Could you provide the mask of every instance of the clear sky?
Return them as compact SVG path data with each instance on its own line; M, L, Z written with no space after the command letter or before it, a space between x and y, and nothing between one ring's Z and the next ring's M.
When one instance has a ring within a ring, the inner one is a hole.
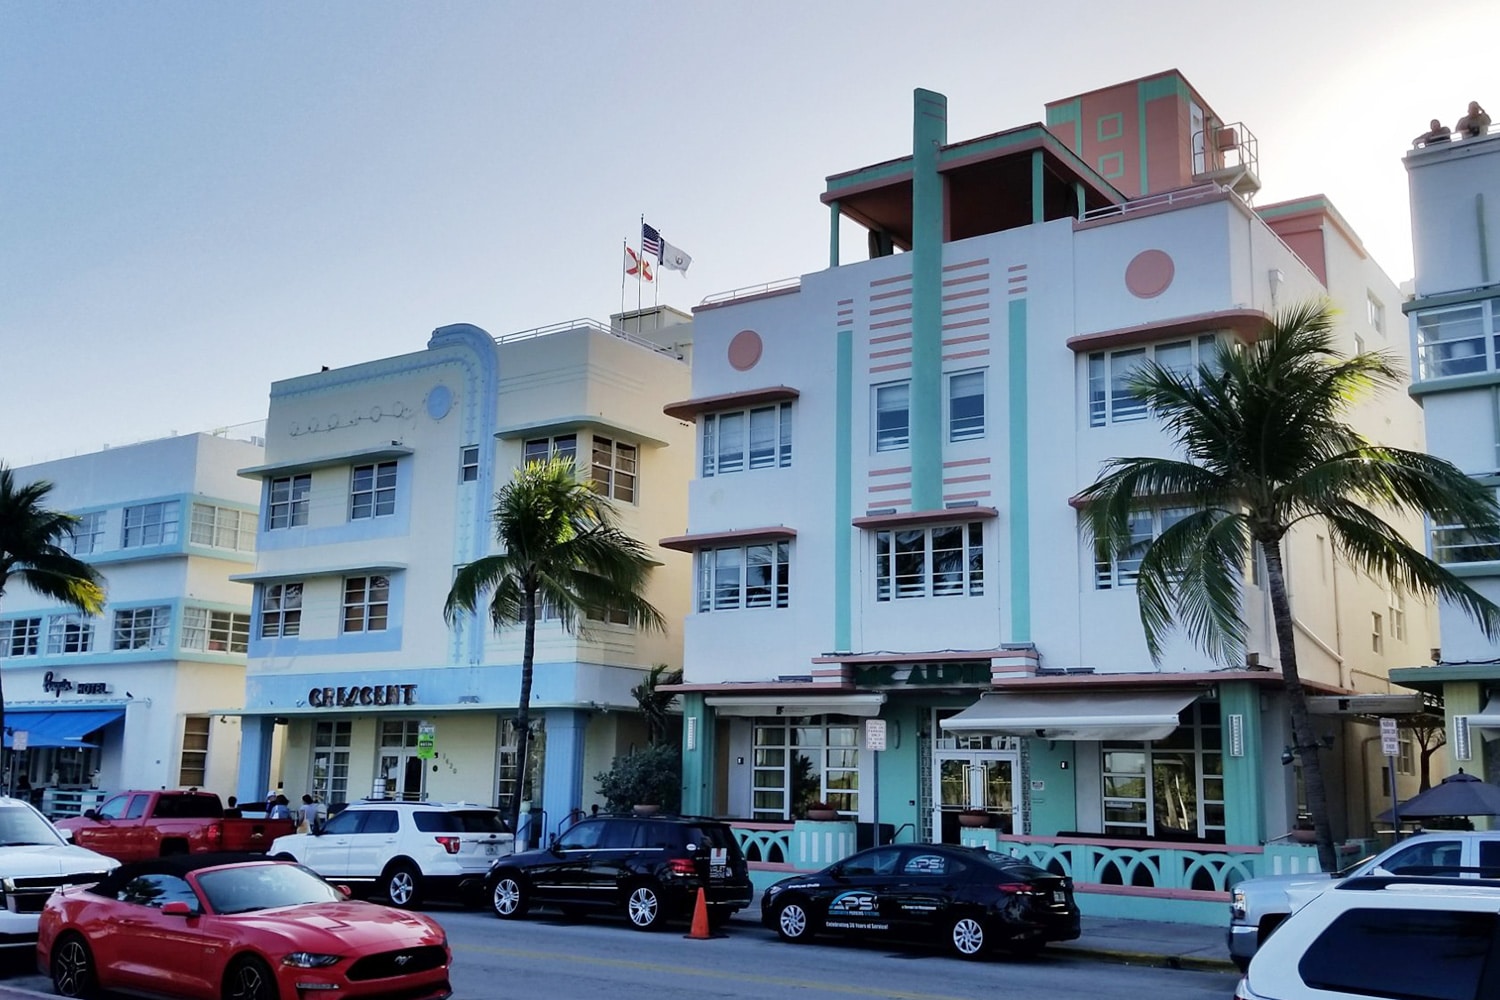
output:
M495 335L620 310L622 240L637 242L640 214L695 259L688 275L660 274L660 301L687 309L710 294L826 267L828 213L818 200L826 175L910 152L912 89L922 86L948 95L950 141L1041 121L1045 102L1176 67L1225 121L1242 120L1259 138L1263 204L1325 192L1395 281L1411 277L1404 150L1434 115L1451 126L1471 100L1500 107L1500 4L1491 0L1258 0L1240 3L815 2L477 3L445 2L70 3L0 0L0 459L14 465L264 417L272 380L422 349L434 327L472 321Z

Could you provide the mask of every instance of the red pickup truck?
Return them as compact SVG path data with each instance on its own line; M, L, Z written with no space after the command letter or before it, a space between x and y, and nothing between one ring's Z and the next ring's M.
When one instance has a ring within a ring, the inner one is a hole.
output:
M291 819L225 817L225 810L217 794L192 791L149 791L136 790L122 792L107 799L98 809L90 809L81 817L57 821L57 828L71 832L73 843L124 862L169 855L218 851L264 852L277 837L293 833L296 825Z

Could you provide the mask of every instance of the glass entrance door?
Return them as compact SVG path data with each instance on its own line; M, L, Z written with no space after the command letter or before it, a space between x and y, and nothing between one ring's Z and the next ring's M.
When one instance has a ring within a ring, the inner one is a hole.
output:
M377 778L384 778L387 797L408 801L418 801L424 798L423 786L426 767L418 755L417 741L419 721L383 721L381 725L381 742Z
M1019 763L1017 754L1003 752L938 750L934 759L933 831L935 840L946 843L959 843L963 822L991 828L1006 834L1015 832L1019 823L1019 810L1014 785ZM978 810L986 813L985 818L974 815ZM967 811L972 818L959 819Z

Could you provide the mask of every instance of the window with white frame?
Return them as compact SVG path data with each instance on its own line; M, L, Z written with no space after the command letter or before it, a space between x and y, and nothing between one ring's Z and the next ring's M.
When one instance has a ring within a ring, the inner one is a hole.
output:
M1372 652L1380 653L1383 648L1383 632L1384 628L1383 615L1378 612L1371 612L1371 646Z
M1500 537L1477 530L1466 525L1450 524L1437 524L1432 529L1433 560L1444 564L1500 561ZM1500 500L1500 490L1496 490L1496 497Z
M1406 641L1406 602L1404 593L1398 590L1392 590L1389 595L1388 612L1388 623L1390 638L1399 641Z
M1132 834L1167 838L1180 837L1222 842L1225 835L1225 803L1219 704L1199 701L1182 712L1178 729L1162 740L1147 742L1106 742L1101 745L1102 808L1105 834Z
M985 371L981 370L947 375L948 401L948 429L950 442L955 442L983 438L985 431Z
M0 620L0 657L16 657L37 655L39 651L42 619L38 617Z
M78 515L70 538L64 539L61 546L74 555L85 555L97 552L103 539L104 527L104 512L96 511Z
M595 490L606 497L624 503L634 503L636 498L637 458L638 450L635 445L617 441L595 435L592 444L592 484Z
M127 548L171 544L178 540L180 515L180 501L174 500L124 507L123 518L122 547Z
M192 544L236 551L253 551L258 518L257 514L208 504L195 502L192 506L190 529L190 540Z
M545 462L554 457L564 458L576 462L577 452L577 434L568 434L533 439L525 441L523 447L523 466L538 462Z
M897 599L956 596L982 596L984 589L983 522L975 522L876 531L875 537L876 561L876 597L879 602Z
M187 788L201 787L205 784L206 766L211 727L211 716L185 716L184 721L182 748L179 771L179 786Z
M1412 775L1417 774L1416 761L1415 742L1409 733L1399 733L1398 738L1397 774Z
M348 721L320 721L315 724L311 770L311 791L317 801L326 804L348 802L349 763L352 740L352 723Z
M762 407L708 414L703 417L702 444L702 476L709 477L755 469L791 466L792 452L792 405L789 401Z
M1157 510L1137 511L1131 514L1128 522L1130 545L1124 553L1116 554L1109 551L1104 545L1095 543L1095 589L1102 590L1135 586L1144 554L1150 543L1171 526L1194 512L1191 508L1166 508Z
M350 519L367 519L395 514L396 504L397 462L392 461L354 467L351 475Z
M903 381L874 387L875 451L880 452L902 450L909 448L910 434L910 381Z
M168 606L151 607L117 610L114 616L112 649L117 651L166 648L171 610Z
M1425 379L1497 371L1496 346L1500 340L1500 307L1495 299L1477 303L1422 311L1416 315L1418 361L1420 378Z
M345 578L344 586L342 630L347 633L354 632L385 631L388 624L390 593L390 578L382 574Z
M752 775L752 819L767 821L793 819L810 801L825 801L845 817L857 817L859 808L859 780L860 726L857 719L833 715L797 718L757 718L753 720Z
M480 450L478 445L469 445L461 448L460 465L460 482L472 482L477 481L479 473L479 460Z
M1385 331L1385 307L1372 293L1367 293L1367 316L1370 327L1376 332L1383 335Z
M248 614L194 607L185 607L183 614L183 622L180 644L183 649L210 652L247 653L250 628L250 618Z
M1089 354L1087 361L1089 425L1095 427L1113 423L1141 420L1147 416L1146 404L1129 390L1129 382L1136 369L1151 361L1181 376L1195 374L1201 366L1211 366L1216 363L1217 337L1210 334L1191 339L1141 347Z
M270 485L267 527L269 531L304 525L308 522L309 499L311 488L311 474L301 474L271 479Z
M697 551L698 585L697 610L701 612L735 610L742 608L784 608L789 606L789 542L777 541L751 545L704 549Z
M72 655L92 652L95 627L94 619L77 613L68 613L50 616L48 623L47 648L48 655Z
M300 635L300 618L304 585L301 581L265 585L263 590L260 616L260 638L293 637Z

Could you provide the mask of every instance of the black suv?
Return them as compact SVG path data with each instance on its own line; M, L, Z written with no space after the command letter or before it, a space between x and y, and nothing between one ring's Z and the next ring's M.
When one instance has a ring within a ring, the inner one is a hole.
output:
M570 915L599 910L620 912L638 930L656 929L667 919L692 916L699 888L704 888L710 926L720 927L737 911L749 905L753 895L746 862L728 823L698 816L598 816L581 821L561 834L551 847L505 857L492 866L485 882L493 910L501 919L518 919L534 905L555 906Z

